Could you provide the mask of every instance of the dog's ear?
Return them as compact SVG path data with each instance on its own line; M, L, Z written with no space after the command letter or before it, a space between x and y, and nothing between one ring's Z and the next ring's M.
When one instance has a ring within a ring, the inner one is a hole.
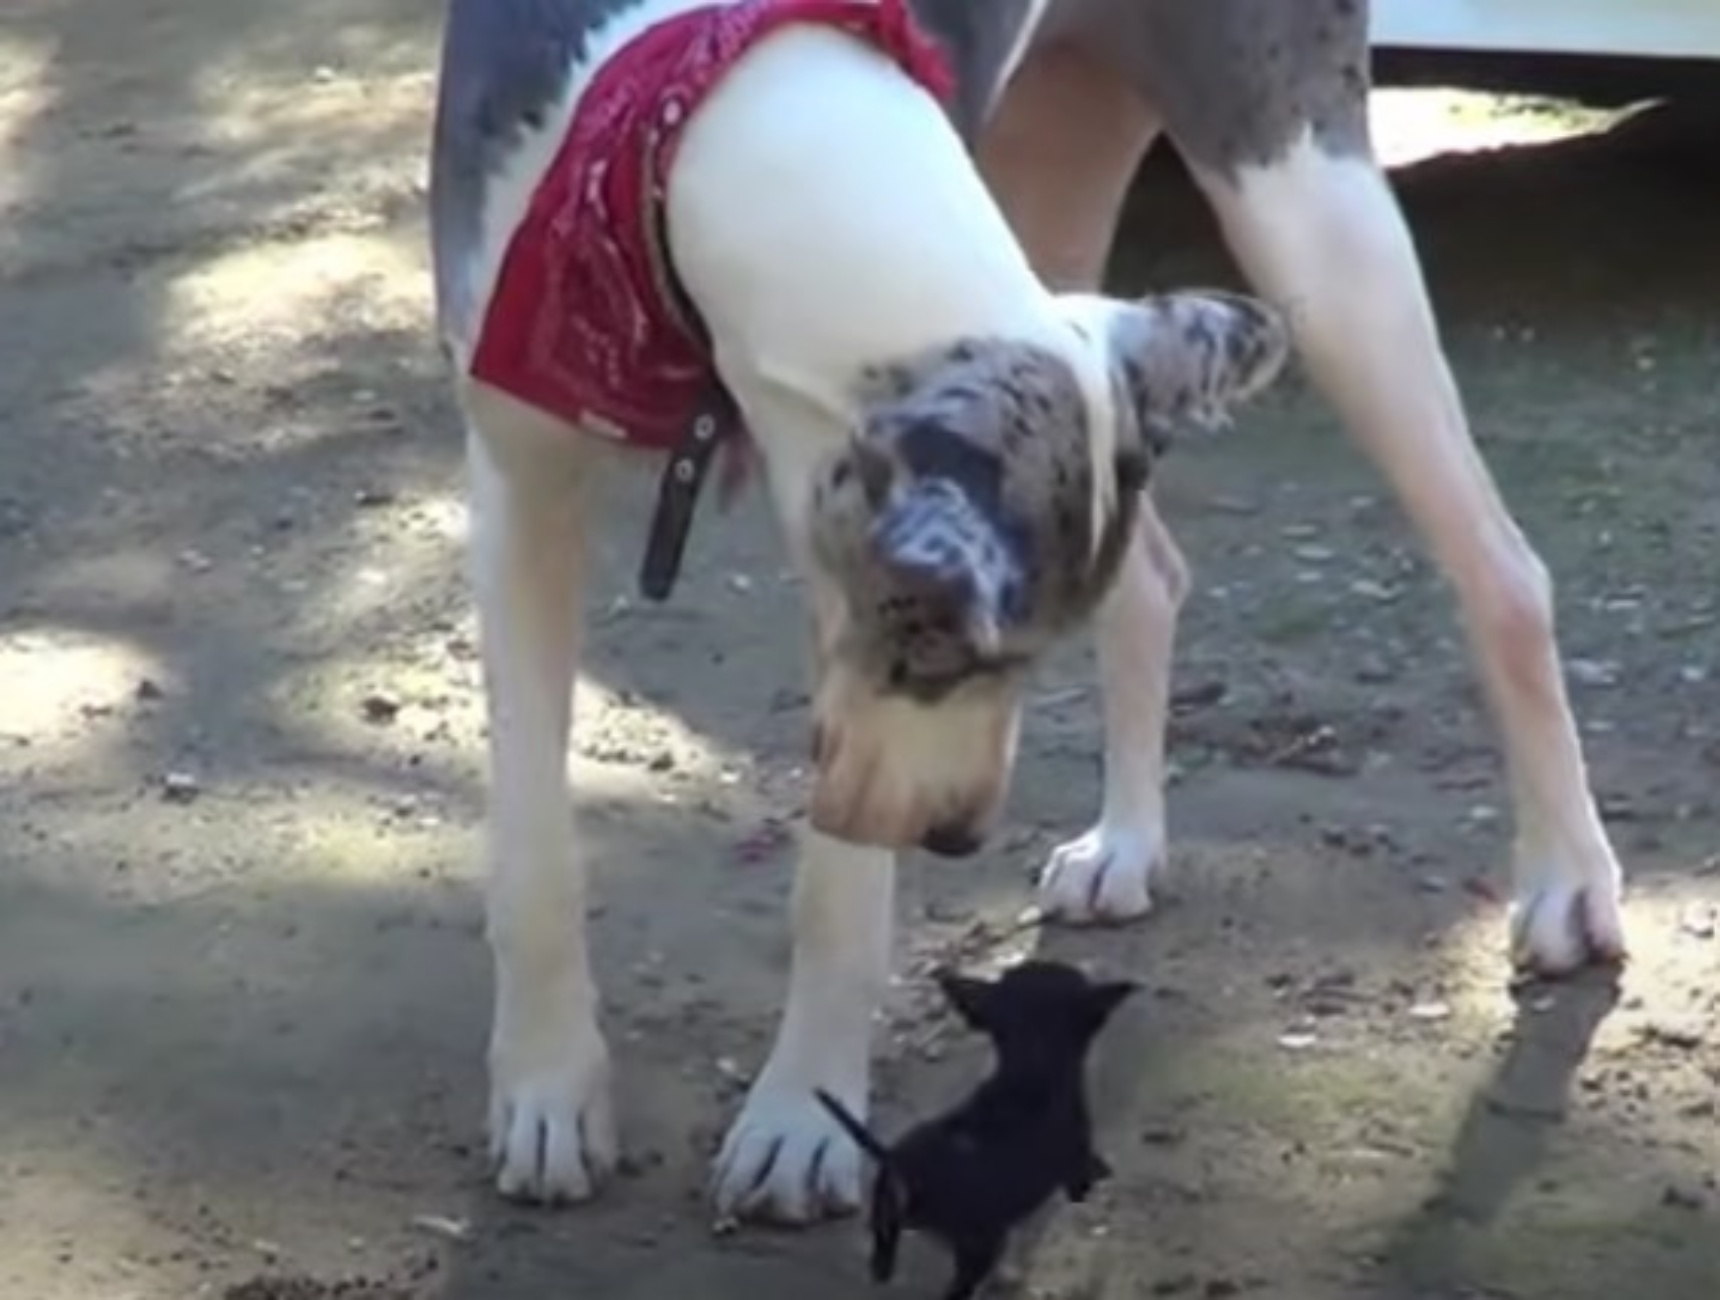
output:
M963 492L946 480L927 479L900 490L875 518L869 537L874 560L896 590L914 596L937 625L961 629L974 652L983 659L997 653L1012 595L1023 581L1019 565L992 522L983 517Z
M1258 393L1278 375L1290 352L1290 333L1283 315L1263 301L1249 296L1219 291L1188 291L1148 297L1134 302L1113 301L1103 313L1105 340L1119 384L1149 439L1161 438L1172 425L1187 420L1204 426L1223 422L1231 407Z
M970 1027L983 1032L991 1030L995 985L986 981L960 975L948 969L935 973L936 981L948 1000Z
M1097 1033L1107 1022L1121 1004L1140 989L1140 985L1134 981L1120 980L1102 982L1091 985L1085 1000L1089 1024L1093 1033Z

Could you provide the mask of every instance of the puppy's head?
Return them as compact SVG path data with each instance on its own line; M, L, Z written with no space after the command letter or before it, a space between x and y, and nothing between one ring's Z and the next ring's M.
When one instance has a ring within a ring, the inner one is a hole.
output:
M1093 981L1076 968L1059 962L1032 960L1010 968L994 982L943 971L936 977L946 997L969 1025L992 1039L1004 1069L1030 1064L1036 1071L1053 1071L1079 1065L1091 1043L1121 1003L1139 989L1132 981Z
M962 854L978 847L1000 808L1010 778L1024 676L1054 642L1083 623L1110 588L1134 531L1141 495L1170 428L1182 419L1212 422L1275 376L1287 353L1287 335L1278 315L1254 299L1192 292L1128 303L1083 294L1058 298L1063 325L1037 340L971 339L869 376L860 426L815 481L806 529L817 609L814 827L850 841Z

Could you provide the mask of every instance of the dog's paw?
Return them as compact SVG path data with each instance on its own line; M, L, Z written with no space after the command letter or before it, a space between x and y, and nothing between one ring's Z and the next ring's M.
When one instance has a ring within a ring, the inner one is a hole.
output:
M854 1212L862 1201L862 1158L856 1146L815 1098L812 1083L773 1077L768 1066L753 1088L726 1137L715 1164L712 1190L718 1221L748 1219L795 1225ZM829 1088L859 1117L865 1109L855 1101L856 1090Z
M491 1053L490 1147L498 1191L510 1199L551 1205L589 1200L616 1165L618 1153L607 1047L593 1020L584 1025L570 1024L551 1042L546 1035L508 1035L498 1032Z
M1514 967L1526 974L1544 977L1564 976L1590 964L1621 964L1627 956L1619 876L1616 867L1610 864L1586 882L1550 872L1522 872L1511 916L1511 954Z
M1101 824L1081 836L1054 849L1038 880L1038 904L1045 917L1079 925L1118 923L1138 918L1151 911L1151 883L1164 855L1163 833Z

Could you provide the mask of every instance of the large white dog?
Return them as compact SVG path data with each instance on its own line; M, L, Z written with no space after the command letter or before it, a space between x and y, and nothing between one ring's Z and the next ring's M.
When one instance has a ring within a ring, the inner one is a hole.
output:
M591 490L627 443L667 453L642 581L665 594L710 457L756 447L789 545L811 591L817 775L795 886L793 971L775 1045L722 1149L714 1182L720 1211L802 1221L858 1203L859 1157L812 1096L820 1086L865 1114L870 1022L888 972L895 849L966 853L984 839L1009 782L1023 669L1096 608L1106 730L1104 807L1095 828L1053 853L1040 887L1048 911L1076 922L1141 915L1165 851L1162 763L1169 657L1185 568L1143 490L1152 455L1179 417L1211 418L1270 379L1286 350L1278 313L1245 298L1196 293L1126 304L1092 294L1128 176L1162 123L1191 163L1253 280L1283 309L1310 369L1397 491L1459 595L1507 750L1517 828L1515 957L1553 973L1622 953L1618 867L1592 803L1559 672L1547 575L1499 500L1468 436L1401 217L1368 149L1365 6L1353 0L922 0L911 16L899 0L451 0L439 94L431 195L439 314L468 426L476 585L490 721L489 934L497 971L489 1120L501 1191L540 1201L589 1196L617 1158L610 1080L585 936L586 887L565 780Z

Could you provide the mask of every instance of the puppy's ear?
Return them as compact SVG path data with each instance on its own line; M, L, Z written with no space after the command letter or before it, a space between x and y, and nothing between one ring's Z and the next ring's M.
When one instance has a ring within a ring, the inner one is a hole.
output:
M1091 986L1086 999L1087 1013L1092 1032L1097 1033L1107 1022L1121 1004L1140 989L1140 985L1134 981L1122 980L1098 983Z
M944 970L936 973L935 978L948 1000L970 1027L987 1032L992 1026L993 997L995 986L989 982L960 975L952 971Z
M1223 422L1231 407L1255 395L1279 374L1290 352L1288 323L1278 311L1257 298L1219 291L1189 291L1149 297L1135 302L1111 302L1105 316L1105 336L1114 372L1146 433L1161 436L1173 425L1184 420L1208 426Z

